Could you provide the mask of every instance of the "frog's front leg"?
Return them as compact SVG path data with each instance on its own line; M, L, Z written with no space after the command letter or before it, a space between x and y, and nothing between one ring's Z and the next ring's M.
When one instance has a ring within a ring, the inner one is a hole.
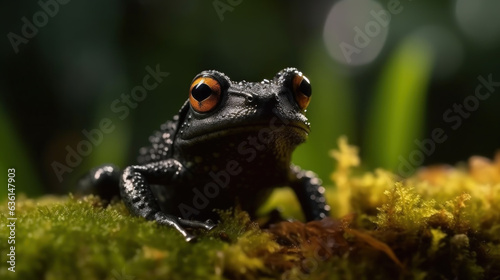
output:
M142 165L129 166L123 171L120 183L120 190L122 198L129 210L134 214L145 218L149 220L154 220L160 224L169 226L174 228L184 236L187 241L192 241L196 237L184 230L183 226L193 228L203 228L209 230L213 228L214 224L209 221L205 222L194 221L182 219L162 212L149 185L152 184L167 184L172 181L177 180L184 175L186 171L182 164L173 159Z
M301 205L302 209L307 221L319 220L329 216L330 207L326 202L324 195L325 189L321 185L321 181L314 172L301 170L300 167L292 165L291 168L291 180L290 185L294 191Z

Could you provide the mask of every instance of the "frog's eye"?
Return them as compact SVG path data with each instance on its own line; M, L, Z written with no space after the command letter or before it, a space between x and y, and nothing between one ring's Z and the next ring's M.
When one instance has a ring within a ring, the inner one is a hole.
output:
M198 112L203 113L207 112L215 108L219 101L221 97L221 87L220 83L216 80L212 78L208 77L200 77L193 81L190 89L189 100L191 105L194 110Z
M299 107L303 110L305 110L309 104L312 92L311 85L309 81L306 77L301 74L296 74L293 78L292 83L292 87L295 99Z

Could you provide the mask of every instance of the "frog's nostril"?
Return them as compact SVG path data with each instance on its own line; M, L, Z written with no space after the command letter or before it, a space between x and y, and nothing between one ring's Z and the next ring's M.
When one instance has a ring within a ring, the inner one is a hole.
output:
M254 100L254 99L253 95L248 95L246 98L247 101L249 102L253 102Z

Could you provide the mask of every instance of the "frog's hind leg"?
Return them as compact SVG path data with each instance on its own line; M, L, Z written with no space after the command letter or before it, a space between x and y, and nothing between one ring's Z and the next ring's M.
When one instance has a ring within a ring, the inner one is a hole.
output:
M117 167L113 165L107 164L92 169L92 170L79 180L76 193L78 195L85 195L94 194L99 196L103 199L109 202L113 197L120 195L119 182L120 184L120 175L121 173Z

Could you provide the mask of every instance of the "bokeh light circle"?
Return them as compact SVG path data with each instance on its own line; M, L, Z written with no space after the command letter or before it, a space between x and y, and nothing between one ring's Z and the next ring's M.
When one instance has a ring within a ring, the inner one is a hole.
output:
M337 61L344 64L353 66L367 64L373 61L380 53L386 41L391 18L392 14L377 2L370 0L343 0L335 3L328 15L324 26L323 37L329 55Z
M487 48L492 48L500 43L500 17L498 14L500 11L500 1L496 0L457 0L455 8L455 17L460 27L470 40L478 44Z

